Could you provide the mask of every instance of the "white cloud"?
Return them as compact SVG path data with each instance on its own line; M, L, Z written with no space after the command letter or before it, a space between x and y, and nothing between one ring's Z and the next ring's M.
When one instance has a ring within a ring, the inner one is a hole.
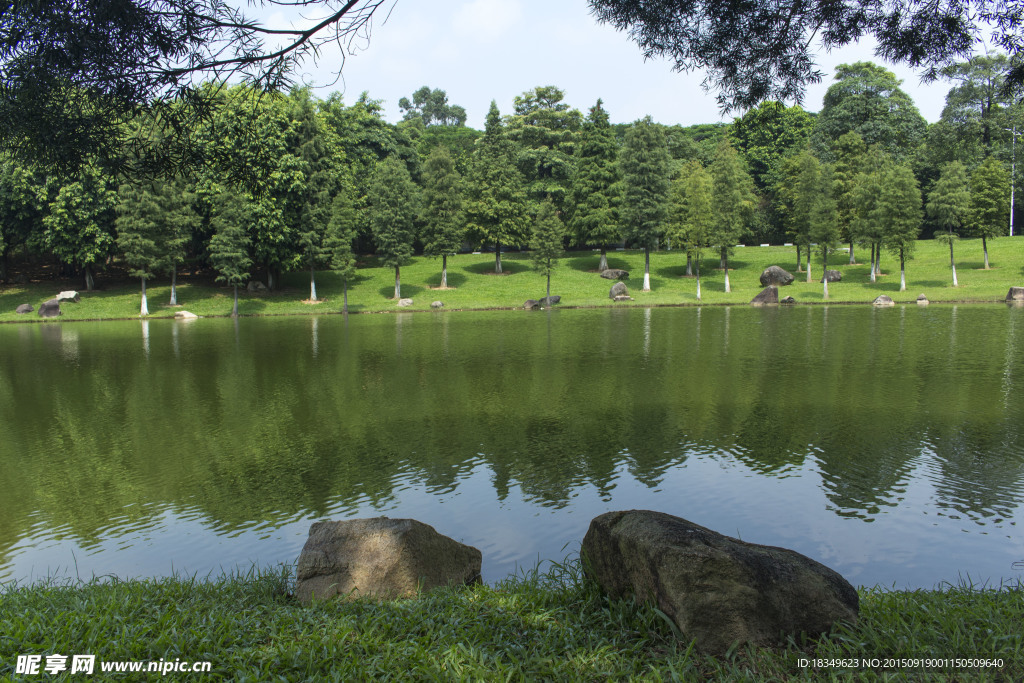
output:
M453 24L456 31L460 34L473 38L479 42L490 41L502 36L509 29L518 22L522 15L522 7L518 0L474 0L461 6L456 13Z

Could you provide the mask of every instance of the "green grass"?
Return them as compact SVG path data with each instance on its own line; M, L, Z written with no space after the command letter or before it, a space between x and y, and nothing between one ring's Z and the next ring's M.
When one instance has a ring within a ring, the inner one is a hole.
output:
M832 255L829 266L843 273L843 282L830 284L830 303L868 302L885 293L898 302L913 302L922 292L933 302L1002 301L1011 285L1024 285L1024 239L1001 238L989 243L991 269L984 271L980 240L962 240L956 244L959 287L952 287L947 248L932 240L918 241L915 258L907 263L907 291L899 293L899 263L890 253L882 255L883 274L875 284L870 283L867 263L850 266L846 252ZM462 254L449 259L448 290L432 289L440 283L440 259L417 257L401 270L403 296L415 300L410 310L430 310L431 301L441 300L447 309L484 309L519 308L526 299L540 299L545 293L545 277L531 269L529 253L503 254L503 275L493 274L494 254ZM571 252L561 259L552 277L552 293L562 295L562 307L681 305L697 304L694 278L685 276L685 257L676 251L651 254L651 292L642 292L643 254L639 251L611 251L608 265L630 271L629 290L635 301L616 305L607 298L611 282L597 276L597 252ZM731 293L724 293L724 278L716 256L708 254L702 269L702 304L747 304L760 290L759 275L767 266L777 264L795 274L797 281L779 292L793 296L798 303L822 303L820 263L813 264L814 281L808 284L796 270L794 247L745 247L736 249L730 261ZM285 274L281 290L263 294L241 293L240 315L292 315L336 313L341 311L341 282L332 272L319 272L317 289L321 304L302 303L310 295L307 271ZM100 290L83 294L81 303L63 305L63 320L133 318L139 317L139 281L100 274ZM395 311L393 269L378 267L374 258L367 257L349 289L350 312ZM214 285L209 274L181 278L178 295L180 307L202 316L219 316L231 314L232 289ZM34 313L23 317L12 312L21 302L37 305L63 289L82 289L79 281L61 280L0 287L0 321L40 320ZM150 317L171 317L176 310L165 305L169 298L169 283L160 278L148 286ZM857 251L859 261L867 258L867 251Z
M570 559L543 572L529 571L496 584L436 591L416 599L389 601L329 601L302 608L291 596L292 581L287 570L203 580L175 578L146 581L94 581L73 585L50 583L0 588L0 681L13 676L17 654L96 654L97 661L160 660L211 661L211 674L183 674L203 680L265 681L476 680L529 681L676 680L899 680L1024 681L1024 585L988 590L966 586L911 592L861 589L861 619L856 627L843 627L828 637L775 648L741 647L717 659L693 651L653 608L605 600L592 583L583 579L578 561ZM800 666L799 659L849 659L856 658L986 657L1004 660L1001 666L985 668L814 668ZM92 680L104 680L98 669Z

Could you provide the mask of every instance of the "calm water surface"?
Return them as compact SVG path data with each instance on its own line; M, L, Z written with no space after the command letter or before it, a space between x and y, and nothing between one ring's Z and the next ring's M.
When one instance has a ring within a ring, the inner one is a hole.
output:
M413 517L484 551L484 579L491 582L541 559L560 559L577 549L592 517L608 510L639 508L665 511L744 540L793 548L835 568L855 584L926 588L968 576L977 581L1024 578L1012 563L1024 560L1023 308L936 305L878 310L862 307L623 309L374 315L263 319L0 325L0 581L58 576L200 574L295 562L312 520L370 516Z

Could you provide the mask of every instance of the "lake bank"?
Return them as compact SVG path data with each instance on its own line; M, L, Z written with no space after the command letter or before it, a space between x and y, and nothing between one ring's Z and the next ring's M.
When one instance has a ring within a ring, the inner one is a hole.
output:
M728 657L714 658L690 650L654 609L607 601L581 573L578 561L569 559L543 572L524 572L495 584L437 591L416 599L393 601L331 601L301 608L291 595L294 580L288 568L211 579L170 578L148 581L96 581L75 585L43 584L0 587L0 620L6 632L0 643L0 677L12 676L18 654L91 654L102 661L210 661L213 679L260 680L281 677L290 680L469 679L508 680L822 680L862 680L865 675L904 680L1010 681L1024 679L1024 586L1019 583L993 591L961 584L934 590L898 591L860 588L860 621L819 640L773 648L740 647ZM916 660L969 658L986 662L886 664L886 658ZM815 660L859 661L856 666L813 666Z

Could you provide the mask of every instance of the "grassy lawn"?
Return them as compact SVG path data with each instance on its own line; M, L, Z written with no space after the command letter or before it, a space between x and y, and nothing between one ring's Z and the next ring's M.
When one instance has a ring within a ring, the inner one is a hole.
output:
M907 263L907 291L899 293L899 263L890 253L882 254L882 275L876 283L870 283L867 263L850 266L845 251L830 256L829 267L841 271L844 281L830 284L830 303L870 302L880 294L887 294L898 302L912 302L922 292L933 302L1002 301L1011 285L1024 285L1024 239L1002 238L989 242L991 270L984 270L980 240L962 240L956 244L959 287L952 287L947 248L932 240L918 241L915 258ZM519 308L525 300L545 296L545 277L532 270L528 252L503 254L503 275L494 274L494 254L461 254L449 259L448 290L435 290L440 281L440 259L417 257L402 269L402 295L415 301L410 310L430 310L431 301L442 301L446 309ZM685 276L685 258L680 252L658 252L651 255L651 292L642 293L643 253L639 251L611 251L608 266L630 271L629 290L635 301L615 304L607 297L612 282L597 276L598 257L597 252L569 252L559 263L552 277L552 293L561 295L563 307L680 305L697 304L695 278ZM768 265L779 265L797 276L797 282L780 290L780 295L792 295L798 303L822 303L820 263L814 264L811 284L795 268L794 247L754 247L736 248L730 260L731 293L724 293L724 278L716 256L708 254L702 266L702 304L746 304L761 290L759 275ZM341 311L341 281L331 272L318 273L317 288L320 304L303 303L309 296L309 272L299 271L284 275L282 289L268 293L240 293L241 315L299 315ZM100 274L98 291L83 293L81 303L64 305L62 320L130 318L139 317L139 281ZM350 312L395 311L393 269L378 267L373 257L366 257L349 291ZM179 278L178 301L184 309L205 317L231 314L232 289L215 285L209 274ZM40 320L34 313L24 317L13 312L20 303L38 304L64 289L82 289L79 281L61 280L0 287L0 321ZM166 279L157 279L147 287L151 317L170 317L177 310L166 306L170 287ZM867 251L857 251L858 261L867 258Z
M295 681L457 680L564 681L640 680L651 681L725 680L736 681L897 680L1024 681L1024 585L988 591L964 586L908 592L861 589L861 619L856 627L843 627L828 637L771 648L744 647L717 659L692 651L657 611L623 602L610 603L581 575L578 562L568 560L544 573L528 572L493 585L437 591L415 600L328 602L302 608L290 595L292 583L286 570L209 580L181 579L98 582L69 586L54 584L0 588L0 680L11 680L18 654L94 654L98 662L92 680L125 679L125 674L101 674L98 661L211 661L210 674L175 674L176 680ZM981 657L1003 661L990 666L947 667L881 666L827 667L801 666L800 659Z

